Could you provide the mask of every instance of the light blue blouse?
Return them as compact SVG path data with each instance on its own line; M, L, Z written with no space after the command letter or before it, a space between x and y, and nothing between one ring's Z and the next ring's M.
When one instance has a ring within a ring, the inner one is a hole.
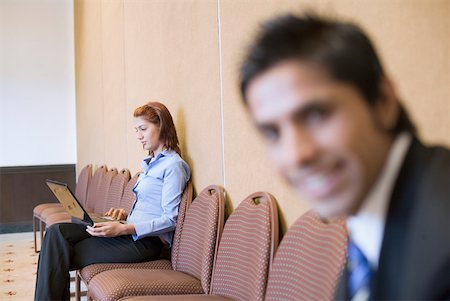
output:
M133 190L136 196L136 200L127 219L127 223L134 224L136 232L133 236L134 240L149 236L159 236L171 245L178 214L179 205L182 193L186 184L190 177L190 171L189 167L177 153L173 151L164 150L160 153L155 158L147 157L143 160L142 165L143 172L139 177Z

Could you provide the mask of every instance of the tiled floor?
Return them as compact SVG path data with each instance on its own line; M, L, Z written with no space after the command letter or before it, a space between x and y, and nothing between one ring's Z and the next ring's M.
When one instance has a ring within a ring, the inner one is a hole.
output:
M24 301L33 300L35 285L35 281L38 256L34 251L33 232L28 232L24 233L0 234L0 300L5 301L15 301L22 300Z

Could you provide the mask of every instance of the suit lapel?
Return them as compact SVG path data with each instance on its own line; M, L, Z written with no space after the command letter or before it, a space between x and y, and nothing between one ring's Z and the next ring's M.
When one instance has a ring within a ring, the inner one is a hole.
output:
M347 291L348 284L347 286L348 275L347 263L347 261L344 266L344 269L337 285L335 293L334 300L337 301L348 300Z
M380 252L379 268L374 274L373 283L372 300L387 299L394 297L394 295L386 295L387 292L392 292L399 291L398 286L402 284L402 276L404 265L409 261L404 257L406 253L405 250L408 233L405 233L405 227L411 215L411 211L414 207L416 192L419 186L422 168L421 162L425 162L424 157L426 153L424 147L414 138L412 143L406 155L398 176L394 185L394 189L390 198L382 244ZM347 287L348 271L346 265L336 289L335 296L335 300L348 300L347 291ZM391 247L395 244L395 248Z
M416 203L417 191L420 186L420 182L422 174L422 162L425 162L424 157L425 153L424 148L415 138L406 156L399 174L397 178L391 198L387 214L382 246L380 251L379 268L374 277L374 288L372 294L372 299L390 299L400 297L395 292L399 293L402 289L404 279L403 274L409 259L406 256L408 249L406 251L409 234L407 225L410 223L410 219Z

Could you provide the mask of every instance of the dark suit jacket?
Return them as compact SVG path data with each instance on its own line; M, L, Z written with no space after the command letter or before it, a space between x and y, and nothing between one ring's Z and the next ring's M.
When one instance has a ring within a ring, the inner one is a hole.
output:
M422 145L418 140L414 139L408 151L395 184L389 205L380 256L378 269L375 273L373 281L372 300L423 300L450 299L450 150L438 147L429 148ZM335 300L346 300L346 270L344 272L335 295Z

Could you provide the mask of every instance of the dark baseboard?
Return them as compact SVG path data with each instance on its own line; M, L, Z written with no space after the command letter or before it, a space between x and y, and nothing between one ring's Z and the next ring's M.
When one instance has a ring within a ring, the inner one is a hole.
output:
M22 166L4 167L0 167L0 232L4 231L13 232L12 229L16 232L32 231L32 226L33 208L37 205L43 203L56 203L58 202L45 183L45 179L51 179L66 183L74 192L76 175L75 168L75 164L69 164L65 165Z
M4 223L0 224L0 234L11 233L29 232L33 232L33 227L32 223L28 222L20 222L16 223ZM37 231L38 229L39 231L39 225L38 227Z

